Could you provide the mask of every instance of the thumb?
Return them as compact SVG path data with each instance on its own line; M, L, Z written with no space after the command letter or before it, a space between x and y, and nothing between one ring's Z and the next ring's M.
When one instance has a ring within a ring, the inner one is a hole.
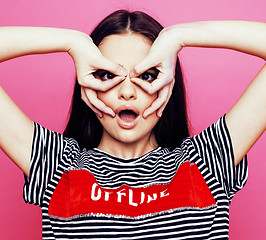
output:
M123 76L127 76L128 74L127 70L122 66L107 59L103 56L102 56L99 62L98 66L95 66L99 69L101 69L106 70L116 75Z
M159 63L155 60L155 56L154 58L151 54L148 54L141 62L134 66L134 68L130 71L130 75L129 73L130 78L135 78L137 77L144 72L149 69L155 67L157 67Z

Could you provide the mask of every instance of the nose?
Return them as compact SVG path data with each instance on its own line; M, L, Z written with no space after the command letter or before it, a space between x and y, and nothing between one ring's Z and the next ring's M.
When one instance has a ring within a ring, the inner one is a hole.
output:
M129 100L135 100L137 97L136 87L134 83L130 81L130 79L128 75L125 80L121 82L120 86L119 87L119 99L123 99L128 101Z

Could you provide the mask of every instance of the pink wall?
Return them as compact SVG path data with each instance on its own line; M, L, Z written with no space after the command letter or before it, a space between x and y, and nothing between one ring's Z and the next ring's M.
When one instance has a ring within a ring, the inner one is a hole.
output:
M42 0L38 1L28 0L11 0L0 2L0 25L21 25L44 26L71 28L87 32L101 19L112 11L121 8L144 10L154 16L166 26L179 22L225 19L235 19L259 21L266 21L266 0L260 0L170 0L166 1L158 0L111 0ZM189 96L189 107L194 133L197 133L209 125L226 112L239 96L263 64L262 60L249 56L227 50L185 49L181 54L182 61L186 77ZM74 69L71 59L65 54L52 54L48 55L23 57L0 64L0 83L30 118L53 130L62 131L66 119L74 76ZM236 195L232 202L230 216L230 238L245 240L266 238L266 206L265 202L266 194L266 165L265 156L266 136L265 133L249 153L249 179L245 188ZM37 207L24 204L22 197L23 175L16 167L4 154L0 152L0 159L1 163L0 174L1 178L0 185L1 198L0 217L0 239L11 240L15 239L26 240L32 240L41 239L41 213Z

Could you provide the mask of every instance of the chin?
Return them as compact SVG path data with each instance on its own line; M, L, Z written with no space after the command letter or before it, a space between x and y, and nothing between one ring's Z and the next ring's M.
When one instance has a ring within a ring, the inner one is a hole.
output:
M127 133L123 133L118 135L113 136L111 136L115 139L120 142L129 144L132 143L132 144L143 140L146 139L148 140L146 141L148 141L151 135L151 133L150 132L144 135L143 136L143 132L142 134L138 134L130 132L125 132Z
M101 119L99 119L104 129L104 134L103 132L102 140L106 141L110 143L114 141L121 143L130 144L134 144L139 143L146 144L150 142L153 131L153 127L155 126L158 121L159 117L158 119L155 115L143 120L142 116L138 116L137 122L135 125L128 128L126 127L118 121L117 117L115 118L111 118L108 116Z

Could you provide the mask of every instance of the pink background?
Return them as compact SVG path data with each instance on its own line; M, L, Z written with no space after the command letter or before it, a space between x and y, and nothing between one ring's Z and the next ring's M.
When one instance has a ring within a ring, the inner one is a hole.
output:
M150 0L34 0L2 0L0 4L0 25L16 25L47 26L77 29L88 33L101 19L114 10L122 8L145 11L153 16L165 26L181 22L205 20L236 19L266 22L266 0L260 0ZM189 111L194 134L207 127L225 113L241 94L251 80L262 66L264 62L258 58L227 50L189 48L182 51L181 60L184 70L188 92ZM30 118L48 128L58 131L62 131L65 125L71 96L74 76L74 68L71 58L66 54L59 53L39 56L29 56L5 62L0 65L0 83L15 101ZM266 194L266 167L265 154L266 138L265 133L249 153L249 179L245 188L236 195L232 202L230 213L230 239L239 239L243 240L256 239L266 239L266 206L265 202ZM26 240L32 240L41 239L41 212L38 207L25 204L22 198L23 176L19 169L0 151L0 174L1 178L0 185L0 239L11 240L15 239Z

